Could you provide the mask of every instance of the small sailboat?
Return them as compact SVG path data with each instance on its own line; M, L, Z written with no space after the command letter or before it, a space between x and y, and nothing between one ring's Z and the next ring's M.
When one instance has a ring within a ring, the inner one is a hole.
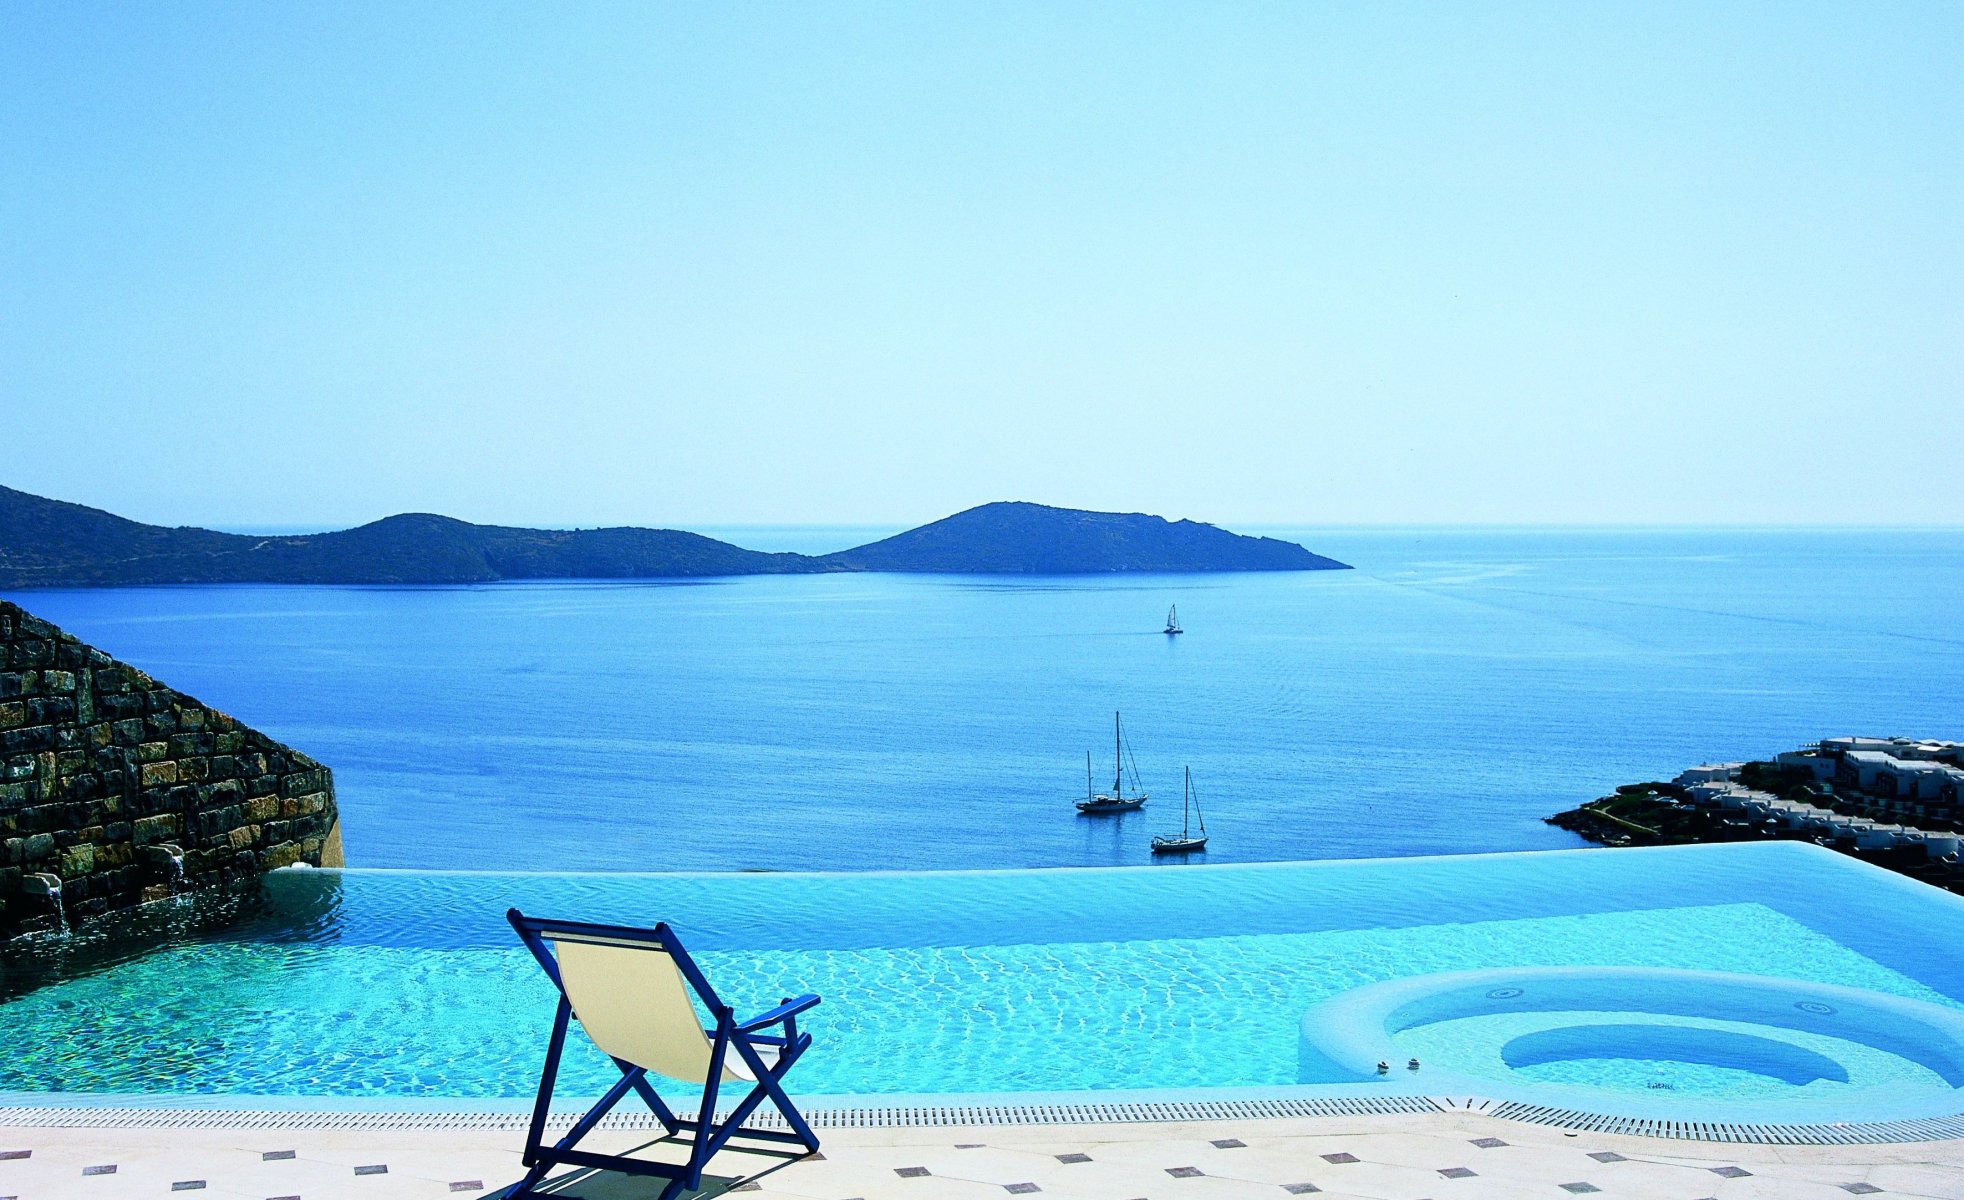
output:
M1177 605L1170 606L1165 627L1163 631L1166 635L1177 635L1184 632L1179 624L1177 616Z
M1081 814L1096 815L1129 811L1140 808L1147 800L1147 794L1139 788L1136 763L1131 764L1131 773L1134 790L1133 794L1127 794L1124 787L1127 765L1130 760L1129 749L1125 743L1118 714L1115 713L1115 770L1114 781L1109 793L1097 793L1092 790L1090 756L1087 752L1087 797L1074 805Z
M1153 854L1182 854L1204 849L1209 839L1200 812L1198 799L1191 782L1191 770L1189 766L1186 771L1182 833L1177 837L1160 835L1152 838L1151 849ZM1197 837L1192 830L1192 821L1198 821L1198 832Z

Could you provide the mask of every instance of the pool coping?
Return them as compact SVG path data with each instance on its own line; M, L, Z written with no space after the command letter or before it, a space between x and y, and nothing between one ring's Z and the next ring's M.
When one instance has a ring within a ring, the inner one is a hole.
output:
M1879 1122L1745 1123L1625 1116L1466 1095L1286 1095L1278 1089L1248 1089L1245 1095L1067 1092L1012 1095L822 1096L799 1099L810 1125L828 1129L1080 1125L1304 1119L1461 1113L1581 1132L1713 1143L1796 1145L1895 1144L1964 1139L1964 1114ZM257 1096L155 1097L46 1093L0 1093L0 1128L221 1128L335 1130L524 1131L530 1118L525 1101L423 1102L384 1098L324 1104L322 1098ZM601 1129L650 1132L660 1127L652 1112L616 1112L601 1121ZM548 1127L565 1129L582 1115L573 1110L549 1113ZM752 1118L755 1127L783 1128L782 1117L769 1112Z

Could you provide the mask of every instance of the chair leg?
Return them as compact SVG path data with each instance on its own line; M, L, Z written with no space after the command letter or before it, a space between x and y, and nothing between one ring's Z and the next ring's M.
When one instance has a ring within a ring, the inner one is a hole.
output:
M567 1034L571 1011L570 1003L562 997L558 1006L538 1089L522 1158L524 1165L532 1167L541 1146L546 1121Z
M663 1126L667 1135L674 1135L680 1127L677 1117L646 1078L646 1071L622 1060L614 1059L614 1063L624 1075L631 1074L636 1076L633 1086L635 1091Z

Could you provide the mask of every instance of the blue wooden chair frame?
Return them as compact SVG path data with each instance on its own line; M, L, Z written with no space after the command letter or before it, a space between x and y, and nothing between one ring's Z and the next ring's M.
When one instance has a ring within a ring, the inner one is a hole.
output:
M541 1195L532 1190L552 1168L565 1165L671 1179L660 1200L672 1200L684 1189L699 1189L706 1162L734 1136L800 1144L806 1153L817 1152L819 1141L782 1087L782 1077L811 1044L810 1034L797 1031L796 1017L821 1002L816 994L784 999L780 1005L748 1021L737 1021L665 922L648 929L527 917L514 907L507 912L508 920L561 994L523 1154L529 1174L505 1195L511 1200ZM703 1029L711 1044L710 1066L697 1115L693 1120L676 1115L647 1080L647 1069L619 1059L612 1060L623 1076L554 1145L543 1144L544 1129L573 1009L548 939L553 934L605 939L616 944L641 942L668 955L716 1023ZM670 1136L686 1131L692 1135L688 1162L678 1165L578 1150L576 1146L630 1090L640 1096ZM754 1076L755 1086L720 1124L713 1119L727 1055L734 1052ZM783 1116L793 1132L743 1128L743 1124L768 1099ZM777 1062L767 1065L758 1048L776 1049ZM761 1032L781 1025L781 1034Z

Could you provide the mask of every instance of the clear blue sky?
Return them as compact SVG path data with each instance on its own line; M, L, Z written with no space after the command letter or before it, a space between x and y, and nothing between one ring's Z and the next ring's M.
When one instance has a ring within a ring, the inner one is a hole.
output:
M0 482L172 524L348 524L405 509L540 524L917 521L1004 497L1237 522L1964 523L1955 444L1964 408L1964 11L1962 4L580 4L10 3L0 10Z

